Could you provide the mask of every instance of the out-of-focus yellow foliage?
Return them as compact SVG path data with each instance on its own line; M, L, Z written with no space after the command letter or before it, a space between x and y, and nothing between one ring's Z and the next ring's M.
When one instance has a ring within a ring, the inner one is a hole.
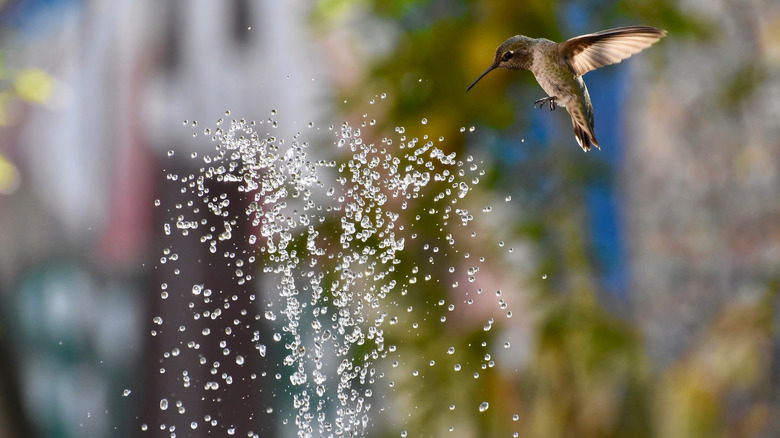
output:
M750 303L737 302L724 309L684 359L672 366L662 377L656 389L655 404L655 416L658 426L658 436L663 438L682 437L745 436L758 436L766 427L770 410L764 403L750 403L746 405L736 402L741 399L750 399L749 395L767 391L772 384L770 351L774 332L773 312L776 289L770 289L763 299Z
M51 75L40 69L31 68L14 71L10 71L4 67L2 54L0 54L0 79L6 80L0 83L0 128L10 123L8 107L15 101L20 100L35 104L41 104L47 102L52 95L54 81ZM20 181L20 173L17 167L6 157L0 152L0 194L8 194L16 190ZM2 0L0 0L0 8L3 4Z
M7 158L0 154L0 194L5 194L13 192L18 186L20 178L19 171Z
M52 95L54 90L54 78L48 73L43 70L35 68L16 69L8 69L4 62L4 59L0 51L0 126L4 126L10 123L13 118L9 113L9 108L17 101L22 101L34 104L42 104L48 102Z
M44 103L49 99L52 93L53 85L52 77L44 71L39 69L25 69L16 73L13 82L13 88L19 98L32 103Z

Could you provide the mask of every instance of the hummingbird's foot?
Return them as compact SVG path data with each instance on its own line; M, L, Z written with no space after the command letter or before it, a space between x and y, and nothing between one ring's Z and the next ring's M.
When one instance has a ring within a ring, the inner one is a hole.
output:
M534 108L538 103L541 110L546 102L549 106L549 110L552 111L556 109L556 105L555 102L557 98L557 96L549 96L551 97L546 97L536 100L534 104Z

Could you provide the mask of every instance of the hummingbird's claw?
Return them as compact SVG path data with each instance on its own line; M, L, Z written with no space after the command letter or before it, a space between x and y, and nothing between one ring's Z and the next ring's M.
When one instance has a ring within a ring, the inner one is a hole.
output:
M551 97L546 97L536 100L534 104L534 108L538 103L539 105L539 109L543 108L546 102L549 106L549 110L552 111L556 109L556 106L555 101L557 98L557 96L549 96Z

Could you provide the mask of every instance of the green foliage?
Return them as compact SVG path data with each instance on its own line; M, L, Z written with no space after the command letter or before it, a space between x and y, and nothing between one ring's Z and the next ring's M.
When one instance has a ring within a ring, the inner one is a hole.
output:
M568 117L560 123L566 135L551 139L552 147L544 149L521 143L521 133L531 129L530 104L540 93L531 74L497 71L466 94L465 89L490 63L497 45L511 35L521 34L561 41L558 13L568 6L566 2L534 0L524 1L461 1L457 0L353 1L324 0L318 3L317 19L334 19L334 10L347 11L350 5L394 24L398 33L392 51L375 56L358 82L344 88L338 100L361 103L387 92L389 108L376 127L381 133L397 126L418 126L422 117L427 118L427 131L448 137L442 146L463 155L477 150L491 161L478 189L512 194L516 200L510 237L533 248L536 259L531 276L505 294L512 299L526 301L530 328L530 359L514 370L485 366L485 354L499 342L496 333L511 323L501 320L487 333L481 324L456 319L436 303L453 299L443 279L445 266L457 263L451 254L445 263L426 265L427 254L418 241L407 242L405 266L416 265L433 280L419 283L391 304L398 309L410 309L406 318L387 331L387 343L399 346L398 366L388 370L394 425L381 436L397 436L397 429L407 429L410 436L442 436L450 425L461 436L587 437L726 436L728 425L718 420L724 413L727 398L736 391L756 391L768 376L761 370L759 345L771 338L771 315L752 320L761 306L724 310L723 318L742 311L733 326L746 346L739 363L754 371L743 376L734 368L723 369L716 386L701 388L699 374L704 366L697 351L668 371L654 369L635 324L608 312L600 301L596 258L586 234L585 186L613 184L614 175L597 159L584 160L569 134ZM593 31L632 21L666 28L673 36L700 39L712 34L713 24L684 13L673 0L627 0L591 3L600 12L587 27ZM723 99L733 103L753 92L762 71L748 67L736 74ZM722 330L714 326L699 348L725 345ZM502 154L503 147L524 148L525 160L509 163ZM421 220L414 225L421 236L441 225ZM457 135L461 127L478 126L475 135ZM494 271L526 269L494 262ZM478 251L501 259L484 241ZM432 205L419 204L408 215L423 212ZM475 408L485 400L491 407L482 413ZM455 226L449 226L457 240L465 238Z
M763 66L751 62L746 64L740 69L734 73L726 83L722 90L721 101L722 106L727 108L736 106L753 96L756 91L760 89L761 86L767 78L768 74Z

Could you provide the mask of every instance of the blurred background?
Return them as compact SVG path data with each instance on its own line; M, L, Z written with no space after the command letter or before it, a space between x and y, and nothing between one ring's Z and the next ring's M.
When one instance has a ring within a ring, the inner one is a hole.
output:
M422 380L394 374L395 386L373 400L369 436L407 436L640 437L780 437L780 340L776 332L780 278L780 3L773 0L593 0L589 1L347 0L292 1L0 0L0 437L206 436L210 429L189 427L192 419L208 424L215 417L238 436L296 436L287 420L293 404L282 388L262 380L208 394L176 394L184 381L201 381L211 370L165 362L182 340L173 330L155 330L155 316L192 321L183 290L200 281L219 293L243 297L261 288L259 281L237 286L228 267L203 244L162 231L177 213L170 206L189 201L164 175L196 171L190 155L214 147L192 135L226 114L260 120L278 110L280 137L291 136L311 121L320 126L361 120L368 101L385 92L370 141L426 118L428 131L447 137L440 148L475 158L486 172L470 197L474 211L491 204L490 218L447 230L459 238L475 231L484 238L467 240L466 250L490 258L478 275L511 304L513 315L488 332L479 311L441 324L432 305L439 297L464 301L441 282L398 298L413 308L422 327L411 340L403 327L388 330L387 338L403 347L405 358L438 358L453 344L462 363L486 363L484 350L460 346L513 344L487 352L496 360L475 379L433 366ZM516 33L560 41L583 33L630 24L652 25L670 31L660 43L623 63L586 74L602 150L583 154L575 142L567 114L532 108L543 94L530 73L495 71L466 94L464 90L490 63L497 45ZM269 337L268 321L258 321L235 337L252 365L225 369L242 380L278 371L281 352L252 356L254 331L261 341ZM410 242L405 255L410 261L427 256L422 247ZM339 158L328 136L315 154ZM451 262L427 267L434 278L444 277ZM170 396L187 406L162 409L160 400ZM215 182L214 191L239 196ZM484 413L475 408L484 400L491 405ZM167 262L173 247L177 265Z

